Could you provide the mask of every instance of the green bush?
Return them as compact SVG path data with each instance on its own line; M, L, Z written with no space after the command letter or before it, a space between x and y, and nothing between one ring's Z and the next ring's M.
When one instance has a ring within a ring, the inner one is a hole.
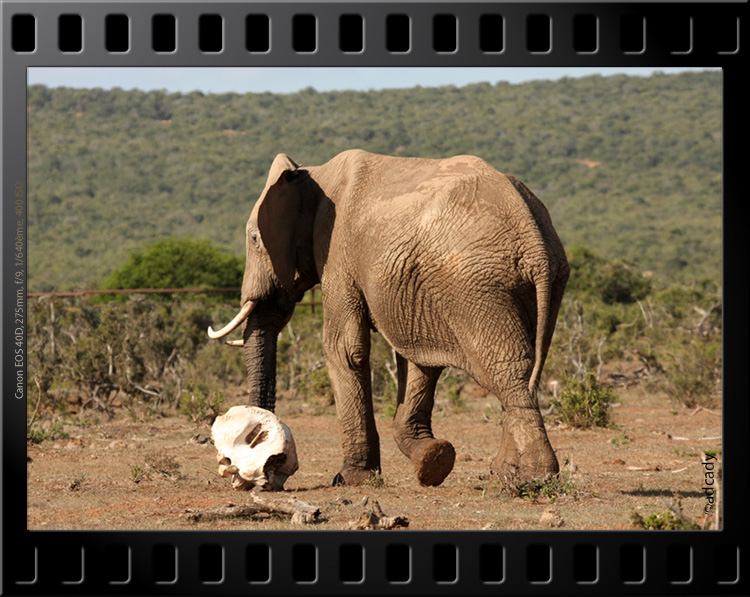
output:
M457 413L464 412L466 408L465 400L460 393L463 385L450 368L444 372L442 382L442 396L447 402L452 412Z
M552 402L561 420L575 427L587 428L595 426L606 427L610 425L610 413L611 403L617 398L613 389L600 385L594 373L587 373L582 381L575 379L567 379L559 398L553 398Z
M567 252L571 272L568 284L568 291L574 294L589 294L598 298L607 304L621 303L629 304L644 298L651 290L650 281L635 271L634 264L623 260L607 260L589 248L578 245L570 248Z
M308 399L312 399L320 403L324 406L331 406L334 402L333 391L328 373L327 366L322 365L317 368L312 369L307 376L301 380L300 387L301 393Z
M101 285L101 289L220 288L241 288L244 269L244 262L236 256L215 246L207 239L176 238L171 237L153 243L141 250L133 253L122 266L111 273ZM235 292L211 293L207 295L213 301L236 301L239 293ZM108 302L114 300L125 302L128 297L121 295L99 295L95 299L100 302ZM175 300L171 293L153 295L156 299Z
M543 497L553 504L561 495L571 496L575 497L577 492L575 484L572 480L569 469L567 473L561 472L555 475L548 475L544 477L525 481L521 480L520 477L508 477L504 478L501 484L500 489L513 497L535 501Z
M289 323L279 336L277 347L277 389L279 393L286 393L292 397L301 397L306 400L315 400L320 392L324 403L329 403L332 396L323 354L322 341L322 313L319 306L314 313L309 307L297 307Z
M65 431L62 423L58 422L54 422L45 428L38 426L32 426L27 435L27 441L31 443L38 444L48 439L69 439L70 435Z
M647 530L700 530L700 527L692 521L685 521L670 511L653 513L645 517L634 511L631 517L631 523L636 527Z
M395 417L397 410L397 406L396 402L397 396L397 388L395 383L391 379L386 386L384 392L380 398L379 402L380 404L380 411L382 416L389 419Z
M715 406L720 400L720 386L722 362L721 347L721 340L717 339L698 336L693 334L667 352L665 361L666 367L662 387L669 396L689 408L700 406L708 407Z
M85 299L30 300L28 330L29 361L27 390L33 398L33 409L40 400L40 412L49 411L64 413L69 395L82 398L84 410L94 408L104 411L111 417L116 414L112 406L118 397L123 404L134 404L133 399L157 415L164 406L178 406L184 381L190 379L212 386L219 382L240 383L245 378L241 351L233 350L207 338L205 330L211 321L228 319L233 309L198 300L170 304L140 295L131 297L125 304L114 302L95 307Z
M182 394L180 405L180 412L188 417L194 422L207 422L212 425L216 417L220 415L220 409L223 403L223 392L209 388L207 385L190 381L187 385L187 391Z

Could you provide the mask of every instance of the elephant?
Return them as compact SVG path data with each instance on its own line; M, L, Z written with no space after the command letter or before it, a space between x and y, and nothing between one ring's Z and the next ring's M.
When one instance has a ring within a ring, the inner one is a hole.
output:
M211 338L222 338L241 326L251 405L274 411L276 399L276 341L306 290L320 283L323 311L323 347L338 416L344 463L332 483L358 486L381 472L380 447L372 403L369 355L371 329L379 332L395 350L397 365L397 408L394 418L394 438L400 451L412 462L417 480L426 487L440 485L453 468L456 453L450 442L433 436L431 418L436 384L443 368L458 367L500 400L503 410L499 450L490 470L501 478L532 479L560 472L558 462L549 441L535 394L570 271L563 247L544 205L518 178L501 173L479 157L465 155L442 159L391 157L355 149L342 152L321 166L301 167L285 154L275 156L264 188L246 223L246 258L239 314L220 330L207 329Z

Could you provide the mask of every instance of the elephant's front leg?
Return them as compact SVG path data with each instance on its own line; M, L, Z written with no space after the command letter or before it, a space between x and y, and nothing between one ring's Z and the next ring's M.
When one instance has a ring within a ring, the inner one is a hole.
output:
M452 445L446 440L435 439L431 427L431 417L436 386L442 367L422 367L408 361L399 355L397 357L399 390L397 411L395 417L394 438L399 448L413 463L418 481L423 485L434 486L440 485L454 467L455 451Z
M344 315L327 316L324 322L324 349L341 429L344 460L342 469L334 478L333 485L359 485L373 478L375 474L380 473L380 457L379 440L373 410L369 357L370 351L370 341L369 328L364 318L364 309Z

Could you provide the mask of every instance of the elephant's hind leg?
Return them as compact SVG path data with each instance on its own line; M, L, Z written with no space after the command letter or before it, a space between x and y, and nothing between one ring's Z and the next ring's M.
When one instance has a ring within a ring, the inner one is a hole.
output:
M527 480L544 477L551 474L557 474L559 467L556 456L549 442L543 419L538 407L535 396L528 390L528 375L518 374L505 377L489 389L499 397L503 406L502 434L499 452L492 463L491 470L502 480Z
M432 432L431 419L436 384L442 369L438 367L422 367L408 361L399 355L397 359L399 388L398 405L395 417L394 438L399 448L414 464L416 476L420 484L428 486L439 486L451 471L455 460L455 450L448 441L435 438Z
M527 480L557 473L559 469L557 458L550 444L538 405L535 393L529 390L529 383L535 360L534 334L521 306L506 300L495 312L500 316L495 326L477 327L466 346L466 352L471 358L469 372L479 384L500 399L503 409L500 449L491 466L491 470L502 479L514 479ZM476 317L476 321L482 321L482 317Z

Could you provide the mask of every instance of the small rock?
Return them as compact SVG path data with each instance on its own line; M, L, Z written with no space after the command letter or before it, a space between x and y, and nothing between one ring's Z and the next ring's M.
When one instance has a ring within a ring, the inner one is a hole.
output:
M539 522L544 525L552 527L560 527L564 525L564 521L563 519L555 508L547 508L541 516Z
M317 513L305 512L300 511L294 513L291 518L291 524L311 524L316 522L317 517Z
M606 464L624 465L627 463L623 460L618 458L619 459L609 460L604 460L603 463Z
M69 439L62 444L62 448L68 449L83 448L84 443L83 440L83 436L76 436L76 437Z

